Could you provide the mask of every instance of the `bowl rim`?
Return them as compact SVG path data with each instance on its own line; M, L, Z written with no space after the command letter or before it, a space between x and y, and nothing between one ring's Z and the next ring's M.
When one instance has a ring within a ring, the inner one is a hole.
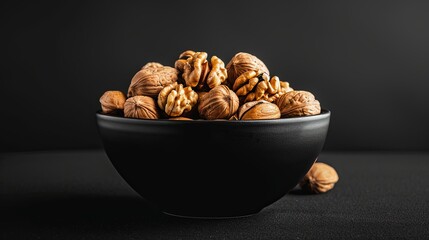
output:
M147 119L129 118L115 115L111 115L104 113L100 110L96 111L96 116L98 120L100 118L109 121L120 122L134 124L152 124L156 123L165 124L178 124L176 125L185 124L236 124L240 125L245 124L274 124L282 123L280 124L293 123L300 123L310 121L315 121L327 118L330 118L331 112L329 109L322 108L320 114L304 116L284 118L272 119L250 120L236 120L218 119L214 120L196 119L182 120L160 119Z

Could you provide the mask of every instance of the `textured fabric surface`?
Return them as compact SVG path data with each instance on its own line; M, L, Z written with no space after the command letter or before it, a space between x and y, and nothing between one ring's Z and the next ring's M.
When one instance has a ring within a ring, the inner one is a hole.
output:
M190 239L429 239L429 153L355 152L323 152L318 161L328 163L336 169L341 179L332 190L324 194L312 195L302 194L297 187L275 203L267 207L257 214L249 217L218 220L208 220L177 218L160 213L151 205L137 195L121 178L110 163L103 150L86 151L13 153L0 155L0 223L1 239Z

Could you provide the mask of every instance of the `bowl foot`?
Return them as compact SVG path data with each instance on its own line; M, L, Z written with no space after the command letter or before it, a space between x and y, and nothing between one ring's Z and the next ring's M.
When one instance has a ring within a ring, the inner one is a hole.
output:
M179 218L198 219L226 219L243 218L250 217L256 215L261 211L259 209L259 211L252 213L240 215L222 216L195 216L179 214L170 213L170 212L163 211L164 214L175 217Z

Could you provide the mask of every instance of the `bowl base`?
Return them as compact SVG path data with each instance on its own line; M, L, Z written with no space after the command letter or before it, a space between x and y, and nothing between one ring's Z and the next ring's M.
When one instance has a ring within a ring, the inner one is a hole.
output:
M192 216L176 214L163 211L162 213L166 214L167 215L179 218L198 219L228 219L243 218L250 217L258 214L260 211L243 215L224 216Z

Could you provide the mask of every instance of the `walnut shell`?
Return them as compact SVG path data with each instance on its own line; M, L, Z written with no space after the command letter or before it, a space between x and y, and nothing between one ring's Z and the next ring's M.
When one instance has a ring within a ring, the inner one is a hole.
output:
M272 119L276 119L280 118L280 110L276 104L269 102L265 100L258 100L256 101L252 101L245 103L239 107L236 118L239 120L253 120Z
M164 110L165 113L170 117L177 117L187 112L190 112L196 104L198 100L198 94L189 86L185 87L181 84L175 82L163 88L159 93L157 102L160 109Z
M159 93L163 88L165 86L177 81L179 72L177 69L169 66L159 66L162 64L150 62L134 75L129 86L127 96L130 97L140 95L142 95L156 98Z
M299 185L302 189L304 191L312 193L323 193L328 191L332 189L337 182L339 181L339 177L335 169L331 166L325 163L319 162L315 162L305 176L300 180Z
M311 92L302 90L294 90L285 93L277 99L275 103L277 104L280 109L282 118L291 117L304 116L320 114L321 110L320 101L316 100L314 95Z
M165 66L158 62L148 62L140 69L152 69L161 68Z
M239 105L239 100L236 94L230 88L225 85L219 85L211 89L207 94L206 92L200 100L198 106L198 110L199 114L202 118L207 120L222 119L228 119L235 114L238 109Z
M124 108L124 104L126 100L126 97L124 93L120 91L114 90L108 90L103 93L99 100L99 101L101 105L102 112L105 113L109 114L110 113L114 113L118 111L122 111Z
M253 71L267 73L265 74L270 75L269 70L263 61L254 55L244 52L238 52L229 61L226 66L228 76L227 80L230 86L233 86L236 79L242 74L248 71Z
M124 116L127 117L131 118L148 119L156 119L160 118L159 112L155 101L152 97L144 96L135 96L127 99L124 105Z

